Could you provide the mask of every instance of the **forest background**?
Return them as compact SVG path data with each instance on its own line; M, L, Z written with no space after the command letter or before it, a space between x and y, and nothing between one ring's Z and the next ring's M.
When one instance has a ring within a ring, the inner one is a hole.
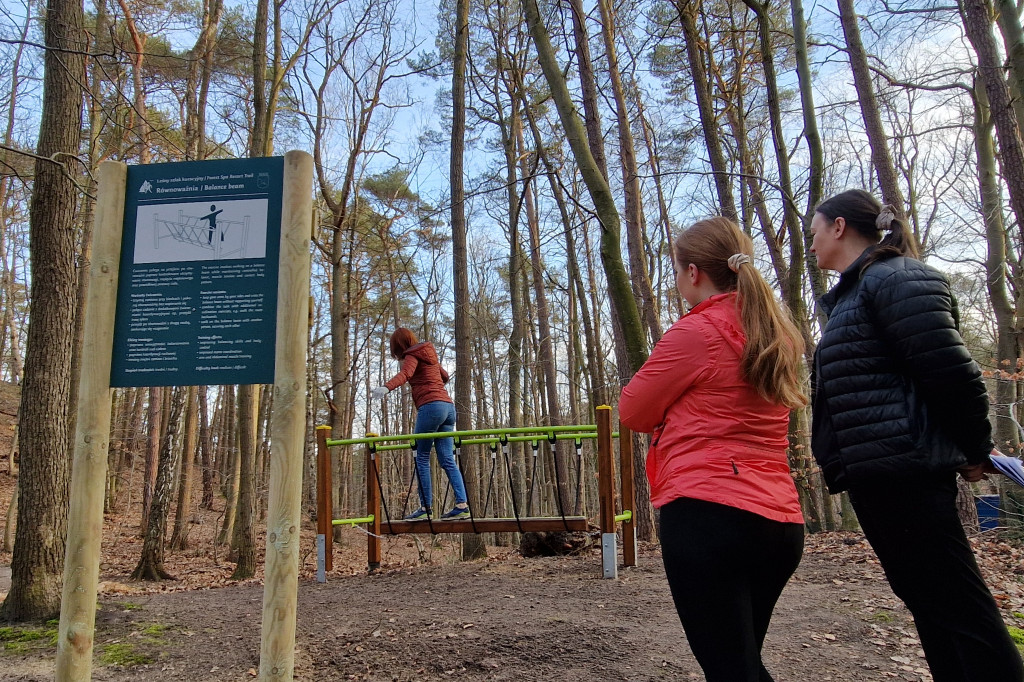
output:
M316 425L331 425L334 437L412 431L413 407L406 391L371 404L368 393L397 370L386 350L392 329L406 325L435 344L453 379L460 428L593 423L596 405L611 404L666 328L682 314L668 251L673 233L711 213L732 216L754 239L759 267L794 314L811 352L824 320L816 300L830 284L808 251L813 206L832 193L854 186L869 189L906 216L927 260L948 272L960 304L963 335L991 383L994 424L1002 450L1019 452L1020 307L1024 304L1024 154L1019 123L1024 112L1024 41L1018 4L999 1L827 3L671 0L458 1L432 6L401 0L150 1L2 0L0 36L0 380L21 388L17 435L5 458L19 488L5 512L3 550L12 551L12 587L0 610L0 619L50 618L59 609L70 465L98 164L108 159L133 164L275 155L292 148L310 151L316 164L308 354L304 506L314 516ZM165 552L184 549L199 509L219 509L217 538L243 579L256 572L256 525L265 511L272 397L268 386L120 388L114 392L106 494L107 512L131 509L145 539L135 577L161 579ZM596 477L591 446L564 441L550 448L511 447L504 467L484 449L461 453L473 507L491 516L596 512ZM809 453L807 409L792 413L790 461L811 532L856 523L843 498L830 499ZM338 449L333 460L337 516L365 513L363 453ZM395 516L410 508L411 456L381 457L384 500ZM645 439L635 437L638 532L642 540L653 540L654 520L644 475ZM466 559L486 552L483 538L466 535L461 550Z

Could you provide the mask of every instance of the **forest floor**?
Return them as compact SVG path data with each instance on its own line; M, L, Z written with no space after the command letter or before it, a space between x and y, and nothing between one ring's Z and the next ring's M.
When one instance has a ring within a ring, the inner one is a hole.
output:
M385 537L382 569L367 574L365 533L345 528L334 553L334 570L325 584L315 582L314 526L306 523L302 528L295 667L296 680L502 680L560 682L603 680L703 680L672 606L657 546L642 545L637 568L620 568L618 580L602 580L600 550L592 547L567 557L525 558L510 547L489 547L487 560L458 562L459 538L451 535ZM201 509L191 523L191 549L166 554L166 567L177 579L158 583L129 581L141 553L139 499L127 500L105 522L93 680L179 680L191 682L254 679L259 659L262 598L262 556L256 579L231 581L233 566L214 543L222 512ZM778 682L897 680L931 680L910 616L890 590L869 546L858 533L823 533L808 537L801 565L780 599L764 649L765 663ZM1024 549L991 531L972 539L980 564L1009 625L1024 628ZM56 622L36 626L0 627L0 681L53 680ZM15 483L7 470L3 394L0 385L0 530ZM10 553L0 552L0 600L9 588Z

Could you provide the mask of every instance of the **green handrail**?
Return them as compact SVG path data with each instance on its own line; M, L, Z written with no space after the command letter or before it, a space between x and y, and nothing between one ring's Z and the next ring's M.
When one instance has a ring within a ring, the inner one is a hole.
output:
M624 510L623 513L614 516L614 522L627 522L632 520L632 510Z
M435 433L405 434L343 439L327 439L327 446L366 444L400 440L406 441L425 438L448 437L460 438L496 435L527 434L538 434L542 435L563 433L586 432L596 433L597 425L566 425L562 426L539 426L484 429Z
M499 444L503 442L501 438L483 438L479 439L460 440L458 446ZM556 440L576 440L593 439L597 438L597 433L581 433L577 434L555 434ZM409 449L413 446L412 442L403 444L379 446L375 447L375 452L383 452L404 450ZM507 442L538 442L542 440L547 440L547 436L515 436L507 438ZM433 435L444 438L444 432ZM328 446L333 445L332 441L328 441ZM617 437L618 433L614 433L612 437Z
M371 514L365 517L342 519L332 519L332 525L348 525L353 526L358 523L373 523L375 516Z

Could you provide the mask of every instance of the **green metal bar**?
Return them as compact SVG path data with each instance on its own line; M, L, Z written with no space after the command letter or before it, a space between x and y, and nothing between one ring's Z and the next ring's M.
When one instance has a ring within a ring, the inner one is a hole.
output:
M483 438L477 439L460 440L459 446L472 445L483 445L498 444L503 441L499 438ZM556 434L556 440L577 440L596 439L597 433L580 433L576 434ZM411 449L411 443L377 446L374 451L382 452L406 450ZM514 436L508 438L507 442L530 442L547 440L547 436ZM445 437L444 432L432 434L439 437ZM333 446L336 442L328 441L328 446ZM612 437L617 437L618 433L614 433Z
M624 510L622 514L615 515L614 518L615 522L627 522L632 520L632 514L631 510Z
M336 519L332 520L332 525L348 525L353 526L358 523L370 523L374 521L374 515L369 515L365 517L345 519Z
M438 436L463 438L481 436L521 434L550 434L584 432L596 432L596 425L567 425L563 426L546 426L501 428L447 432L441 433L405 434L344 439L327 439L327 446L368 444L399 440L414 440L424 438L433 438Z

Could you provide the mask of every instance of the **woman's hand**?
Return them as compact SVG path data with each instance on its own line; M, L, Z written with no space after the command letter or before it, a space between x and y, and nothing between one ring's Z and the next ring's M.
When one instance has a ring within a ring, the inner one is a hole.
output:
M977 464L961 467L958 471L961 477L968 482L975 482L987 479L988 474L995 474L999 472L992 463L990 459L986 458L983 462ZM991 454L997 455L1001 454L998 450L993 449Z
M372 389L371 392L371 399L376 401L382 399L389 393L389 389L384 386L380 386Z

